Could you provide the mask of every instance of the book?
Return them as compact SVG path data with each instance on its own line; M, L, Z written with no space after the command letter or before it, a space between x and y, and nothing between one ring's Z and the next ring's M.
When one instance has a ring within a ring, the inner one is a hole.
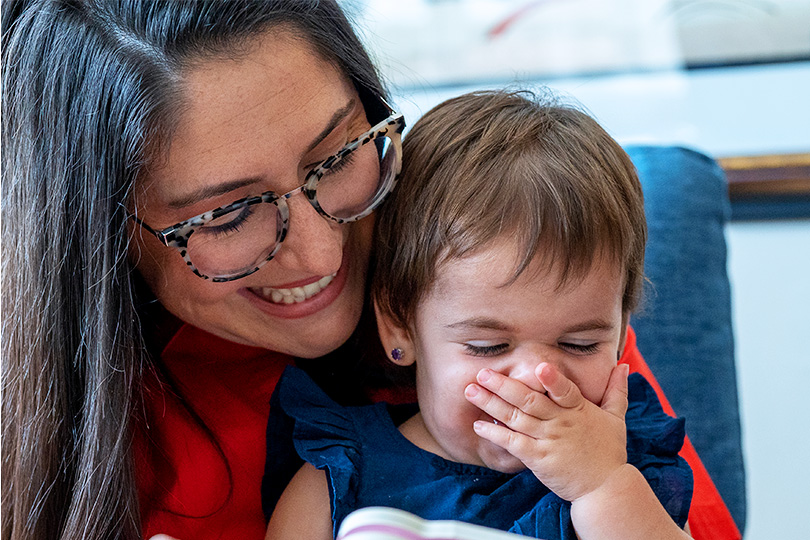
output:
M338 531L337 540L514 540L526 537L479 525L450 520L427 520L406 511L387 507L366 507L350 513L343 521Z

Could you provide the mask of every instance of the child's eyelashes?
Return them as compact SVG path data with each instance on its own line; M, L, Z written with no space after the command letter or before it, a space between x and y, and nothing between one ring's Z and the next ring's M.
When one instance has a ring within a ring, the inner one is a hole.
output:
M508 352L511 348L510 343L489 343L481 341L479 342L468 342L462 343L466 353L473 356L484 357L496 356ZM559 348L571 354L579 356L585 356L597 353L599 349L599 342L583 344L568 342L561 342L557 344Z
M473 356L485 357L496 356L504 352L509 349L509 344L505 343L501 343L492 345L477 344L471 343L464 343L463 345L467 353Z
M563 343L559 343L559 347L567 351L576 355L587 355L596 353L599 347L598 343L585 344L581 344L569 343L565 342Z

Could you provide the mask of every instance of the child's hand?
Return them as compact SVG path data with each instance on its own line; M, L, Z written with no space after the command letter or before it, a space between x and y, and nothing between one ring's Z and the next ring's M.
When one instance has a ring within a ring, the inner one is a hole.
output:
M469 401L497 420L498 424L481 421L476 421L474 427L478 435L500 446L522 461L542 483L563 499L573 501L601 486L610 475L626 463L626 429L624 418L627 408L627 367L621 364L613 369L605 393L601 407L585 399L576 385L550 364L542 363L535 369L535 374L547 393L537 392L519 381L487 369L478 373L478 384L484 389L473 396L466 396Z

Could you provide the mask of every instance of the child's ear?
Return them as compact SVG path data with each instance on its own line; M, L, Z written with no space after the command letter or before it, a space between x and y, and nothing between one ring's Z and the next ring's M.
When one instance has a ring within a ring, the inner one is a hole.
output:
M375 300L374 306L379 336L382 344L389 360L400 366L407 366L413 364L415 360L415 352L409 332L390 317L382 312Z

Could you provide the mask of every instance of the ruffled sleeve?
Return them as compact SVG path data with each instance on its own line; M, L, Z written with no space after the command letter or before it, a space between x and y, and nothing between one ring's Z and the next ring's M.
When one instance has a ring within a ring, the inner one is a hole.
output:
M326 395L303 370L290 366L283 373L271 402L271 411L268 426L268 461L290 452L289 443L286 448L284 441L274 442L274 435L270 432L275 426L282 434L291 433L295 452L302 459L327 473L333 512L336 506L333 501L340 500L343 506L353 506L355 501L358 463L362 442L354 427L355 423L350 413L351 409L339 405ZM277 490L279 497L286 483ZM266 505L265 511L269 514L273 510ZM271 480L266 473L265 484Z
M571 519L571 503L562 499L552 492L544 496L534 508L515 521L509 532L532 538L541 538L545 540L578 540Z
M654 390L642 375L632 373L628 380L628 397L629 405L626 417L628 462L640 470L665 509L681 528L685 525L691 502L693 486L693 479L690 467L678 454L683 445L685 436L685 421L680 418L672 418L664 412Z

